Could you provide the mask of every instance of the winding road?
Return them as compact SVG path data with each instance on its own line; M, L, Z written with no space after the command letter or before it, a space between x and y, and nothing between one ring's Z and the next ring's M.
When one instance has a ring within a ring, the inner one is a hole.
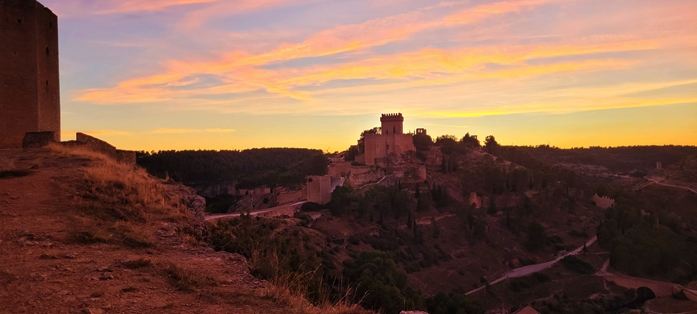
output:
M665 183L661 182L666 179L664 178L659 179L651 178L646 179L651 183L652 184L663 185L661 186L671 187L689 190L690 191L697 194L697 189L694 189L690 187Z
M583 250L583 245L575 250L568 253L553 260L547 262L531 265L526 266L514 269L506 273L502 276L495 280L490 282L489 285L494 285L507 279L526 276L543 270L551 267L558 262L567 256L576 255ZM485 288L487 286L482 286L466 293L466 295L470 295L479 291ZM590 246L597 241L597 237L595 236L585 244L586 248Z
M302 201L294 203L287 204L265 209L249 212L250 216L255 216L271 212L278 210L296 206L301 205L308 202L306 201ZM242 213L232 213L230 214L212 215L204 217L206 221L214 220L224 218L230 218L239 217Z

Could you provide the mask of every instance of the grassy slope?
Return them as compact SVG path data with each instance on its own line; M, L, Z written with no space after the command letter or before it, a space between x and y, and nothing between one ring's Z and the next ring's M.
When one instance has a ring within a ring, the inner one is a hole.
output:
M158 312L189 313L193 311L209 313L334 313L359 311L352 307L327 305L319 309L286 288L258 280L250 275L246 260L239 255L213 251L197 240L201 233L201 225L180 196L186 189L154 179L141 170L114 162L94 153L55 148L24 151L0 150L0 172L20 170L26 171L25 175L0 177L0 252L0 312L38 312L69 313L80 309L94 312Z

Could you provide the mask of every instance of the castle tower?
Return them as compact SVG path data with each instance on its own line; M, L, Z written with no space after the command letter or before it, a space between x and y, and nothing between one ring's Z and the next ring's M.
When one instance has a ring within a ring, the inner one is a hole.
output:
M395 114L382 114L380 121L381 121L381 127L383 136L384 135L397 134L403 134L403 123L404 119L401 113L397 113Z
M60 141L60 106L59 89L57 16L35 0L0 0L0 62L0 148L16 148L21 147L24 134L30 132L53 131L56 140Z

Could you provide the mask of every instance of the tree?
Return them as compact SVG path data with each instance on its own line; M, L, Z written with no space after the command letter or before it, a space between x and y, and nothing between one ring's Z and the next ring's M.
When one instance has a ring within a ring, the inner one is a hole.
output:
M422 133L418 133L420 134L415 134L413 137L413 142L417 152L422 152L429 151L432 145L434 144L432 139L429 135Z
M484 146L486 151L490 154L495 155L497 151L500 146L493 135L490 135L485 138L485 141Z
M530 251L535 251L545 246L547 241L547 237L546 232L543 226L537 222L533 221L528 225L528 229L527 246Z
M489 206L487 210L487 214L494 216L498 213L498 209L496 203L494 195L492 195Z
M408 286L406 273L397 266L387 253L378 251L360 253L356 259L344 262L344 277L354 284L356 288L354 295L354 301L359 301L362 306L368 309L377 310L382 310L387 313L398 313L402 310L413 310L422 306L422 299L419 293L412 288Z
M329 204L330 211L332 215L337 216L341 216L349 213L349 209L356 200L353 189L349 186L338 186L332 193L331 197L331 201Z
M315 154L308 160L306 168L306 173L310 175L326 175L328 170L329 163L329 159L323 154Z
M433 230L433 238L436 239L439 237L440 233L440 228L435 218L436 217L431 217L431 223Z
M480 141L478 139L476 135L472 136L471 137L469 133L466 133L466 134L460 141L461 144L468 148L477 148L481 147Z

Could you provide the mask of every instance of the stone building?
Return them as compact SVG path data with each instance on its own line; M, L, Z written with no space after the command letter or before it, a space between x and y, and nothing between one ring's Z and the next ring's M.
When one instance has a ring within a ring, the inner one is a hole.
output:
M308 176L306 184L306 198L308 202L323 204L329 203L331 200L331 194L337 186L342 186L345 180L344 178L339 178L328 176Z
M403 134L403 124L404 118L400 112L396 114L383 114L380 119L381 123L381 129L376 133L372 133L364 134L363 139L359 140L358 146L363 148L362 154L356 157L356 161L369 165L375 165L375 160L386 157L390 154L395 154L398 156L409 151L415 151L412 134Z
M60 115L57 16L48 9L34 0L0 0L0 148L21 148L24 135L28 132L52 132L55 140L60 142Z

